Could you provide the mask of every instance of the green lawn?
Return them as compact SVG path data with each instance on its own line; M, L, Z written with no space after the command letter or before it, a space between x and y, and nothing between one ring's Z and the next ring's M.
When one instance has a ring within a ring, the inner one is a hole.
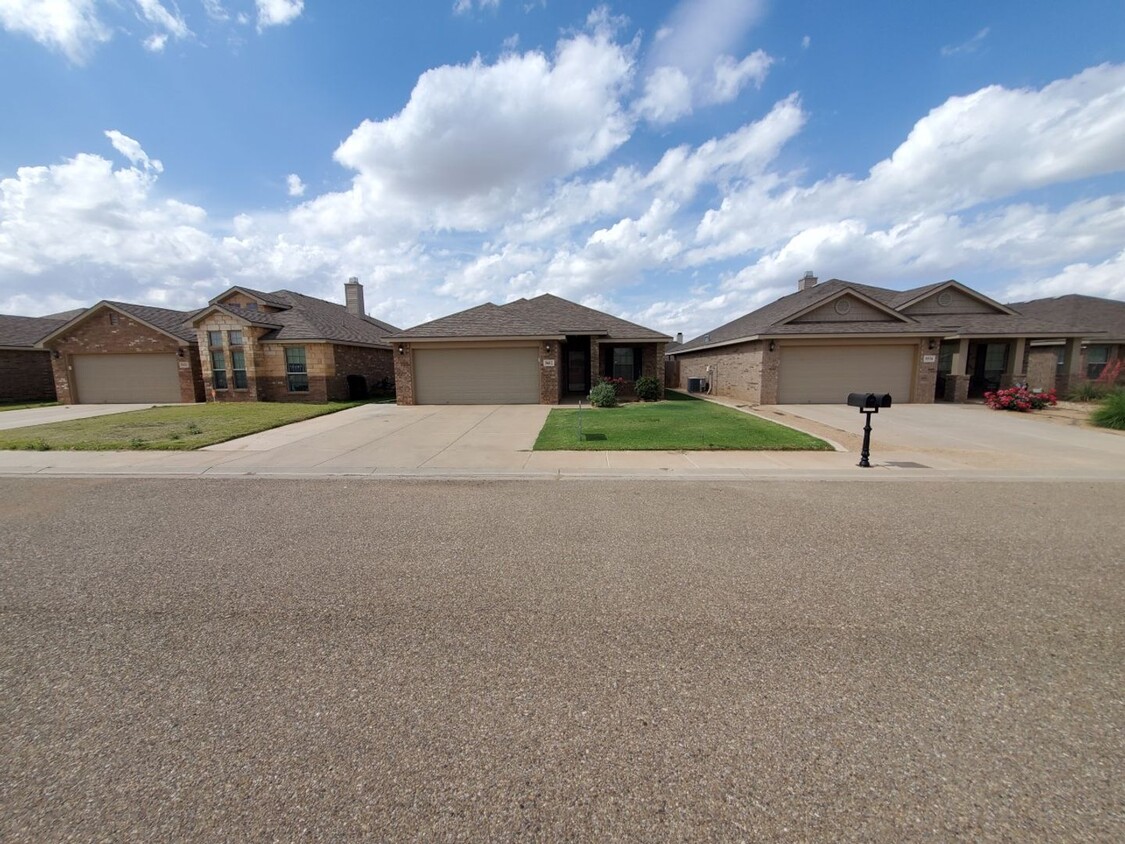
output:
M11 410L16 410L38 408L56 406L60 403L56 401L40 401L37 402L0 403L0 412Z
M0 449L23 450L191 450L356 406L363 402L346 402L315 404L253 402L244 404L214 403L162 407L0 431Z
M553 409L533 446L536 450L832 450L831 446L817 438L724 406L669 391L663 401L652 403L634 403L615 408ZM580 413L582 437L578 437Z

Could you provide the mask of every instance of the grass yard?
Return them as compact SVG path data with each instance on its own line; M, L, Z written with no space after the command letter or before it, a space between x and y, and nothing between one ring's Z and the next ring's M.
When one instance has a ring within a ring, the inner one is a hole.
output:
M817 438L724 406L669 391L663 401L652 403L632 403L615 408L567 409L553 409L535 443L534 450L651 450L672 451L705 450L832 450L831 446ZM579 412L581 416L582 438L578 434Z
M191 450L356 406L363 402L345 402L313 404L255 402L251 403L212 403L161 407L0 431L0 449L17 450Z

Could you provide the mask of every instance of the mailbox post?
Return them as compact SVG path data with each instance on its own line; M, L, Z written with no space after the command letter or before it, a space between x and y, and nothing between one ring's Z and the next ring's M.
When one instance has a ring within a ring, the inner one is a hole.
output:
M871 420L871 415L879 412L879 408L890 408L892 404L891 394L859 393L849 393L847 400L847 405L859 408L860 412L865 415L864 437L858 467L870 468L869 456L870 452Z

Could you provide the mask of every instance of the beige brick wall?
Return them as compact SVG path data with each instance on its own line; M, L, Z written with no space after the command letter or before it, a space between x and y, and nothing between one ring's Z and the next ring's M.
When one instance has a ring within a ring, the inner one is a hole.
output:
M715 394L742 400L756 404L763 403L763 366L764 348L760 340L692 353L678 355L680 375L679 388L686 391L689 378L699 377L708 379L714 386ZM776 395L776 363L773 368L772 384L773 394ZM708 366L712 367L712 372L707 371Z

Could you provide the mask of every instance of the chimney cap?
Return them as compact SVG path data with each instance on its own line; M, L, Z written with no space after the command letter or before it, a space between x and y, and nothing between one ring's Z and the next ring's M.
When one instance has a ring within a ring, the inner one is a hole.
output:
M804 275L804 278L808 279L813 278L815 278L814 272L811 270L807 270Z
M358 276L351 276L350 278L349 276L347 283L350 284L358 284L359 280Z

